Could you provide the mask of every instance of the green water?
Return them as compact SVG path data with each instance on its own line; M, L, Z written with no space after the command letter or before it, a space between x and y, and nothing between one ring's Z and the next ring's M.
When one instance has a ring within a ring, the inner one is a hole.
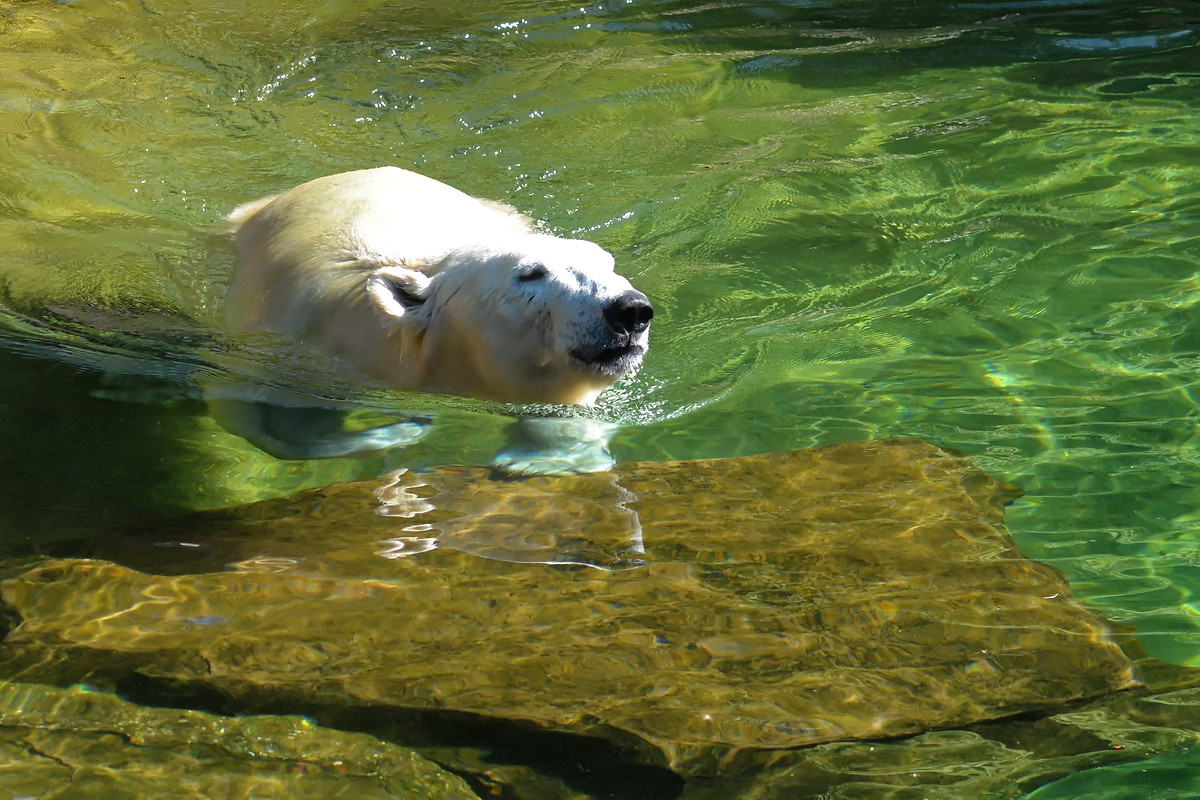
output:
M436 411L439 423L426 441L389 459L278 463L223 431L206 416L196 388L211 374L272 375L333 396L354 395L270 340L232 340L219 330L219 291L232 259L207 233L233 205L326 173L390 163L415 169L477 195L508 202L560 233L599 241L658 309L646 369L602 398L600 413L622 425L613 449L621 461L732 456L874 437L908 436L959 449L1026 492L1006 519L1023 551L1066 572L1078 594L1109 619L1132 626L1153 656L1200 667L1200 501L1195 370L1200 363L1200 22L1194 4L1033 0L995 3L609 2L585 6L548 2L272 3L82 0L0 4L0 500L0 536L14 554L94 534L123 521L268 497L402 465L486 464L511 417L483 404L369 395L362 417L398 408ZM1200 765L1177 756L1160 774L1200 781Z

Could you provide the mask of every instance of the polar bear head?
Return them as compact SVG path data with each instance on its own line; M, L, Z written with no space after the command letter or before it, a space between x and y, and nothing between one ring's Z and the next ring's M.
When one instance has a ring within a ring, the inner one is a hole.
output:
M618 378L636 372L646 351L653 309L646 297L615 271L612 255L593 243L538 234L516 235L502 242L461 248L421 271L398 265L377 267L367 279L367 293L390 336L405 344L397 356L408 360L416 357L425 371L423 384L428 390L492 398L510 402L589 404Z

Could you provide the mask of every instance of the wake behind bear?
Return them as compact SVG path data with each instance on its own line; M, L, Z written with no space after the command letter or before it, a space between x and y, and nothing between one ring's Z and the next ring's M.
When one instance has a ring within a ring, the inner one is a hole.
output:
M268 331L315 344L369 377L397 390L444 393L509 402L589 405L617 379L638 371L646 351L653 309L646 297L615 271L613 257L594 243L538 233L529 219L507 206L474 198L433 179L393 166L330 175L235 209L227 218L236 243L237 264L225 297L226 322L235 329ZM288 436L264 418L264 404L213 400L214 414L228 427L275 455L291 458L343 455L408 443L423 432L420 423L404 422L369 431L339 432L327 422L314 427L315 412L292 413ZM547 452L548 462L531 467L512 453L500 463L514 471L584 471L603 468L612 460L592 452L578 459ZM598 427L588 420L528 420L539 448L563 438L561 429Z

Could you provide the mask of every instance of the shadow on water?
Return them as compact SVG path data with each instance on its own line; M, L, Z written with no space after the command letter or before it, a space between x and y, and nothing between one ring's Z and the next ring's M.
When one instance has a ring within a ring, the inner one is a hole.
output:
M1146 89L1147 83L1135 76L1129 83L1118 82L1130 70L1128 61L1094 58L1105 54L1128 57L1154 53L1158 69L1173 61L1182 73L1195 73L1196 13L1190 9L1147 4L1010 2L913 5L899 13L893 3L760 3L712 5L680 2L656 5L654 15L617 14L607 27L614 31L661 25L665 40L730 54L735 72L747 76L775 76L815 88L875 87L903 76L961 67L1014 69L1026 81L1067 86L1111 77L1115 94ZM1157 82L1169 85L1176 81L1167 77Z
M176 681L156 680L132 672L121 679L114 689L125 700L150 707L196 709L232 717L253 714L281 715L300 714L329 729L366 733L381 740L411 748L467 779L483 798L529 798L559 796L564 787L596 800L666 800L678 796L684 788L684 778L666 768L637 763L635 752L603 739L548 731L531 724L453 711L419 711L373 706L299 705L291 698L273 702L267 693L256 701L230 697L219 692Z
M181 513L184 475L179 462L186 457L178 443L191 415L203 412L202 404L184 400L170 405L124 402L103 397L112 387L102 373L24 355L0 347L0 374L4 375L5 390L0 395L0 476L0 552L9 555L39 551L55 540L91 537L116 524L157 519ZM151 392L155 384L148 377L141 388Z

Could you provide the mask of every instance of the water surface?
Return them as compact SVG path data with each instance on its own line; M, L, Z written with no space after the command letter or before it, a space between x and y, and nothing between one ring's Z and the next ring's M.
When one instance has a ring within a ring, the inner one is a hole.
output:
M512 416L486 404L366 393L326 374L319 363L271 338L231 338L220 329L219 297L232 257L208 235L233 205L330 172L387 164L409 167L528 212L553 232L597 240L657 305L651 354L642 373L606 394L597 413L621 426L613 448L622 461L732 456L902 435L961 450L1026 493L1006 517L1023 551L1066 572L1078 595L1104 616L1133 627L1154 656L1200 666L1196 367L1200 362L1200 90L1200 21L1193 6L1081 0L905 5L877 2L611 2L267 3L79 2L0 7L0 367L1 536L12 554L97 533L118 522L269 497L394 468L487 463ZM197 389L209 377L233 373L354 402L363 425L389 410L415 408L439 415L434 434L411 450L379 459L279 463L221 430L206 414Z

